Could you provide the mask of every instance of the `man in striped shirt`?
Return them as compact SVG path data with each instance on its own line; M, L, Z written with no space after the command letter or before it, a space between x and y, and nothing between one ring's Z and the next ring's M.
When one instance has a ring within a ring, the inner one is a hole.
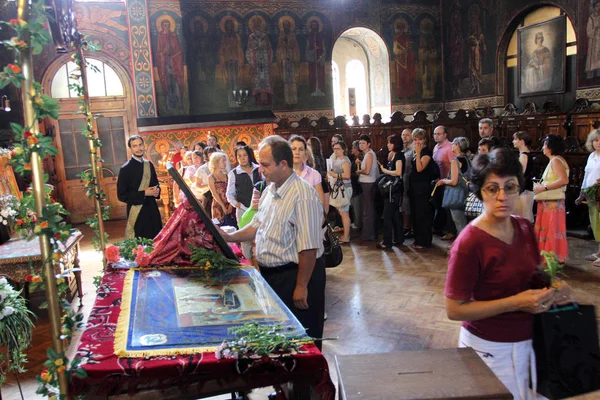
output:
M315 189L296 175L293 169L293 155L290 145L279 136L271 136L263 140L259 148L259 170L271 184L263 193L257 213L249 225L231 234L221 233L226 241L235 242L256 241L256 259L263 277L307 330L307 334L316 338L321 338L323 333L324 315L325 270L322 258L323 250L323 234L322 230L323 212L322 205Z

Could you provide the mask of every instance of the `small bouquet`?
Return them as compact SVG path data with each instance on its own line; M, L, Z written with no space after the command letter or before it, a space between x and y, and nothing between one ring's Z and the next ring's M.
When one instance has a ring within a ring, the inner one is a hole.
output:
M20 203L16 196L8 194L9 195L0 195L0 224L7 226L12 229L16 226L17 219L19 212Z
M595 204L598 210L600 211L600 197L599 199L600 192L598 189L600 188L598 180L595 184L584 189L581 192L582 203L587 204Z

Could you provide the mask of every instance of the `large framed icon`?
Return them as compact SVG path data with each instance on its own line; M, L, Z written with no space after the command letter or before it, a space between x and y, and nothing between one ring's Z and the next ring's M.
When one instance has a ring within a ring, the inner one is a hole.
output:
M187 184L176 169L171 162L167 162L167 171L184 194L189 202L206 226L208 230L213 236L217 244L225 256L230 259L239 260L231 248L225 241L214 224L196 198Z

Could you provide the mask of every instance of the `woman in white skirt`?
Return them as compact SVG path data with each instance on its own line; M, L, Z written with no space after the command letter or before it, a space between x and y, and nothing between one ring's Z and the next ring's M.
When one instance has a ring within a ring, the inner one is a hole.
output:
M536 285L537 266L541 263L537 242L531 222L521 217L512 215L523 184L523 175L521 166L512 150L502 148L476 157L472 163L471 178L471 187L483 204L484 211L463 230L451 247L445 291L447 315L450 319L463 321L459 341L459 347L472 347L508 389L515 399L527 400L536 398L536 393L529 388L530 378L536 388L535 359L532 346L533 314L544 312L554 304L564 304L571 301L571 288L563 281L557 282L556 289L545 287L542 280Z

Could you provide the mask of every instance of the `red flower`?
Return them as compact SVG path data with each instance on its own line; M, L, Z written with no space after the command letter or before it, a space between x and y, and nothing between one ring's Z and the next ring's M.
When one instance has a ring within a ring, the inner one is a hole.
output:
M19 74L21 71L21 67L17 65L13 64L8 64L7 67L15 74Z
M9 23L12 25L14 25L18 24L18 20L16 19L10 19Z
M120 252L119 247L113 245L106 248L105 253L107 261L113 263L118 262L120 258Z
M32 133L28 130L24 132L23 136L26 140L27 139L32 136Z
M23 167L26 170L31 170L31 164L29 163L25 163Z
M47 221L43 221L40 223L40 227L43 229L44 229L48 228L48 223Z
M138 253L137 258L136 256L135 262L141 267L147 267L149 264L151 259L149 254L144 252L145 253Z
M22 226L23 225L25 221L22 219L18 219L16 222L18 226Z
M54 236L54 237L56 240L60 240L61 234L60 232L56 232Z
M38 143L39 142L38 138L34 136L31 136L27 138L27 140L29 145L32 146Z

